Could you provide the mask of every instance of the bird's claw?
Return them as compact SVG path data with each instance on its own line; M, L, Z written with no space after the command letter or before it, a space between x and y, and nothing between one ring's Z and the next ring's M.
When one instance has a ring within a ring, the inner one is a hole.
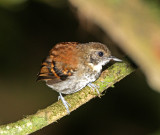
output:
M92 83L89 83L88 85L93 91L97 90L96 91L99 96L100 94L99 90L97 89L100 87Z
M70 114L69 107L71 107L69 103L65 100L61 93L59 93L58 100L61 99L62 102L66 109L68 114Z

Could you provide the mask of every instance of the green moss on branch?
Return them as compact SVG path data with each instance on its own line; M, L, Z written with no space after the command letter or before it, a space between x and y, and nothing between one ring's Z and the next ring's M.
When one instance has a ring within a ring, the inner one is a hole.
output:
M25 118L14 123L12 123L0 126L0 134L3 135L15 135L19 134L20 135L24 135L32 133L54 122L67 115L66 109L65 108L61 101L57 101L57 102L44 109L40 110L35 114L28 116ZM113 86L114 84L122 79L134 71L134 69L130 64L126 62L121 62L123 63L116 63L103 72L99 79L94 83L99 86L99 90L101 94L105 89L106 89ZM66 101L71 105L70 112L71 110L71 112L87 102L98 95L94 92L89 87L85 87L85 88L78 92L70 95L65 96Z

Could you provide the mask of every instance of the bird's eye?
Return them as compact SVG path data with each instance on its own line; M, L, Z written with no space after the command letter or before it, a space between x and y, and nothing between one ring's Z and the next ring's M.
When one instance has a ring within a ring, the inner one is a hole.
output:
M100 51L99 53L98 51L98 54L101 58L104 54L104 53Z

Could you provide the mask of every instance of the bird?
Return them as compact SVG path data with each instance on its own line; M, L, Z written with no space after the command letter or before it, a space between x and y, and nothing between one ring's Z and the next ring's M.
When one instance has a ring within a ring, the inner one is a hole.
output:
M49 55L45 58L41 65L40 71L37 76L37 81L41 80L45 81L47 86L48 86L59 93L59 95L58 99L62 99L61 100L64 105L66 109L68 114L70 113L69 109L70 105L68 103L61 94L71 94L79 91L83 88L87 86L91 87L91 88L96 90L99 95L99 92L96 85L91 82L93 82L97 80L101 74L102 68L105 65L111 60L117 61L121 61L121 60L111 55L111 53L107 46L101 43L97 42L80 43L76 42L59 42L61 43L57 43L49 52Z

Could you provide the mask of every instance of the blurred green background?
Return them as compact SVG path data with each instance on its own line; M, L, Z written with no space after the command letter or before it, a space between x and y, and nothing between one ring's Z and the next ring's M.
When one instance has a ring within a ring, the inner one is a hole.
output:
M41 0L23 1L17 0L13 1L9 0L2 0L0 3L0 56L1 60L0 73L0 125L16 121L26 116L34 113L38 110L46 107L57 101L58 92L57 93L49 88L42 82L36 82L36 76L40 68L41 61L47 56L49 50L58 42L70 41L85 42L95 41L99 42L103 42L101 35L96 33L104 33L97 28L92 27L90 28L92 32L90 32L83 27L77 18L68 2L64 0L46 1ZM139 69L121 81L116 84L114 88L109 88L101 98L97 98L84 105L69 115L63 118L56 123L50 125L37 132L33 133L33 135L70 135L74 134L79 135L105 135L160 135L160 109L160 94L150 89L142 73ZM108 36L106 38L110 44L110 48L113 49L112 53L117 55L116 46Z

